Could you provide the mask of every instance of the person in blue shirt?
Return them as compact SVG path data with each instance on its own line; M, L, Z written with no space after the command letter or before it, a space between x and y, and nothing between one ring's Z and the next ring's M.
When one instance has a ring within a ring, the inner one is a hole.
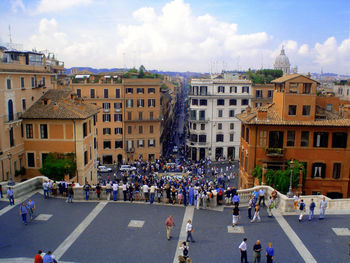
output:
M240 199L239 198L238 193L237 193L233 196L232 200L235 206L239 206Z
M43 259L43 263L49 263L53 262L53 259L51 255L52 253L53 252L49 251L44 255Z
M194 205L194 190L192 186L190 186L189 189L188 194L189 192L188 196L189 194L189 205Z
M272 247L272 243L270 243L272 242L268 243L268 247L266 249L266 255L267 261L265 262L269 263L273 263L274 255L274 248Z
M257 190L254 190L252 194L253 194L254 198L254 204L257 202L259 193Z
M14 198L13 191L11 187L9 187L7 193L9 201L9 205L13 205L15 204L14 202Z
M183 190L183 200L184 206L187 206L187 189L186 185L184 185Z
M314 211L315 207L316 206L314 201L313 200L312 198L311 201L309 208L309 215L308 220L311 221L311 219L312 219L314 215Z
M28 210L27 212L27 207L24 202L23 202L21 206L20 205L20 210L19 212L22 217L23 222L26 226L27 224L27 216Z
M33 218L33 214L36 207L35 208L35 204L33 200L29 199L28 203L27 204L28 210L30 217L31 221Z

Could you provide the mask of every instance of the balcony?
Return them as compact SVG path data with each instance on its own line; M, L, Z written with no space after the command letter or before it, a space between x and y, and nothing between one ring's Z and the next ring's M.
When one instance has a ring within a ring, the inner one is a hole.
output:
M283 148L265 148L265 152L266 156L274 158L277 157L283 157L285 153L285 149Z
M134 148L127 148L126 152L129 153L134 153L135 149L134 151Z
M107 113L111 111L110 110L109 108L105 108L104 107L103 112Z
M18 112L12 115L5 115L4 118L5 116L5 120L4 122L8 124L14 123L16 122L20 122L21 120L21 118L22 112Z
M115 108L115 112L121 112L121 108Z

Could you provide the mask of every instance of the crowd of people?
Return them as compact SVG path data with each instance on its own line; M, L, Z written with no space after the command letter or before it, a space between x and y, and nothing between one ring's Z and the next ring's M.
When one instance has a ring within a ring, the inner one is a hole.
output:
M253 263L260 263L261 261L262 246L260 240L257 240L254 245L253 248ZM243 238L243 240L239 246L238 248L239 248L241 255L241 263L248 263L247 256L248 249L247 238ZM271 242L269 242L268 245L265 250L266 262L268 263L272 263L274 258L274 249Z
M57 263L57 261L51 251L46 252L48 253L43 253L42 249L41 251L40 249L35 256L34 259L34 263Z

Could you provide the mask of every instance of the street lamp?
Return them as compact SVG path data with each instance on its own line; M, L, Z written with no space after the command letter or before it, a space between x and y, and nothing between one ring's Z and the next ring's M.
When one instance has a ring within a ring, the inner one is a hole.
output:
M291 198L293 197L292 186L292 179L293 173L294 163L293 158L290 162L290 181L289 190L287 194L288 197Z
M9 160L9 178L11 182L12 180L12 172L11 169L12 171L11 166L11 161L12 155L9 151L7 154L7 156Z

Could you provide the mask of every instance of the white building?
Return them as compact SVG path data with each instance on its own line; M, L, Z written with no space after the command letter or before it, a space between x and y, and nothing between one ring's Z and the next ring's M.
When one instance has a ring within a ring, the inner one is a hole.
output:
M212 160L216 160L220 157L227 159L239 159L240 134L241 130L241 123L234 115L240 113L250 104L251 96L251 80L243 79L238 75L227 72L221 75L207 79L191 79L191 88L189 96L189 130L190 136L186 143L188 148L189 157L193 160L199 160L208 157Z
M282 46L281 52L279 56L276 57L274 65L274 69L279 69L283 71L283 75L289 75L290 73L290 68L291 66L288 58L285 53L284 47Z

